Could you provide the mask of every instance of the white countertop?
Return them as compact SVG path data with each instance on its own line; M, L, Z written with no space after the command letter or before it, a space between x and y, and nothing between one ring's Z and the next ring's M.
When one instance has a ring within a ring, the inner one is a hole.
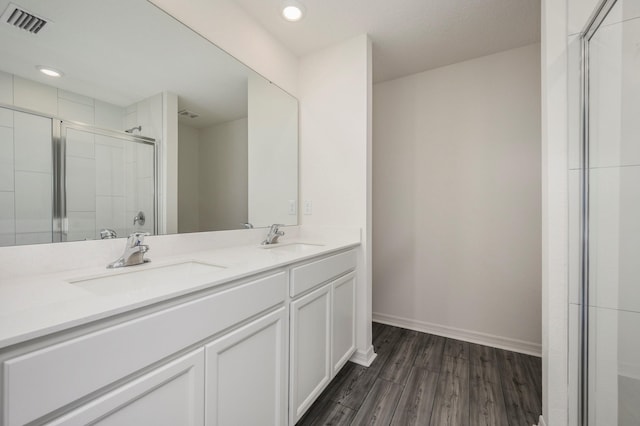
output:
M22 276L0 281L0 349L12 345L149 305L219 285L314 257L357 246L361 242L352 236L341 238L325 238L282 240L281 245L297 242L322 245L306 248L302 254L287 250L267 249L257 244L213 249L175 255L153 256L153 245L148 257L152 259L151 263L108 271L104 266L68 270L29 276ZM159 285L142 284L123 291L96 291L89 286L73 284L74 280L105 275L124 274L188 261L194 261L224 267L200 274L187 281L164 282Z

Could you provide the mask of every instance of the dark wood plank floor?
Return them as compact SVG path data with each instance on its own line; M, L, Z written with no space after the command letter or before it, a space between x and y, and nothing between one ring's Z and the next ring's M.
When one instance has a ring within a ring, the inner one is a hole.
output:
M541 413L542 375L540 358L390 326L373 323L373 342L377 357L369 368L348 362L297 425L301 426L314 425L370 425L483 426L530 426L536 424Z

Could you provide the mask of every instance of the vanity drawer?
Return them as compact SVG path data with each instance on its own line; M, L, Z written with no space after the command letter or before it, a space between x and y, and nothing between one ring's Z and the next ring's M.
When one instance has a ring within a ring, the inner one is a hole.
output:
M300 266L296 267L291 270L291 277L290 296L294 297L320 284L352 270L356 268L357 261L355 251L351 250Z
M236 286L220 292L51 346L6 361L3 365L3 425L8 426L25 424L173 354L187 347L205 339L263 311L283 303L286 297L287 281L286 272L281 272L270 276Z

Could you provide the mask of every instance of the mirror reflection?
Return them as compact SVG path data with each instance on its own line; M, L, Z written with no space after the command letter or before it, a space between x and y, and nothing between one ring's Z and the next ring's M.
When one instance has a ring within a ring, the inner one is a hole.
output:
M275 223L296 224L298 199L298 101L145 0L68 0L49 2L34 0L0 1L0 54L4 60L0 64L0 245L40 243L126 236L133 231L164 233L241 229L247 222L258 228ZM60 78L43 74L43 68L60 72Z

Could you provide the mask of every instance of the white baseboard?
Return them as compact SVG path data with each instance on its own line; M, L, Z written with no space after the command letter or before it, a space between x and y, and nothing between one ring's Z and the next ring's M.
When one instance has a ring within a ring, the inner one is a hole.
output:
M537 426L546 426L546 423L542 415L539 418L539 422ZM535 424L534 426L536 426Z
M367 367L369 367L375 359L377 355L374 351L373 345L370 345L366 351L357 350L349 360L355 363Z
M541 357L542 349L540 344L478 332L450 327L416 320L378 313L372 313L373 321L376 322L399 327L455 339L526 354Z

